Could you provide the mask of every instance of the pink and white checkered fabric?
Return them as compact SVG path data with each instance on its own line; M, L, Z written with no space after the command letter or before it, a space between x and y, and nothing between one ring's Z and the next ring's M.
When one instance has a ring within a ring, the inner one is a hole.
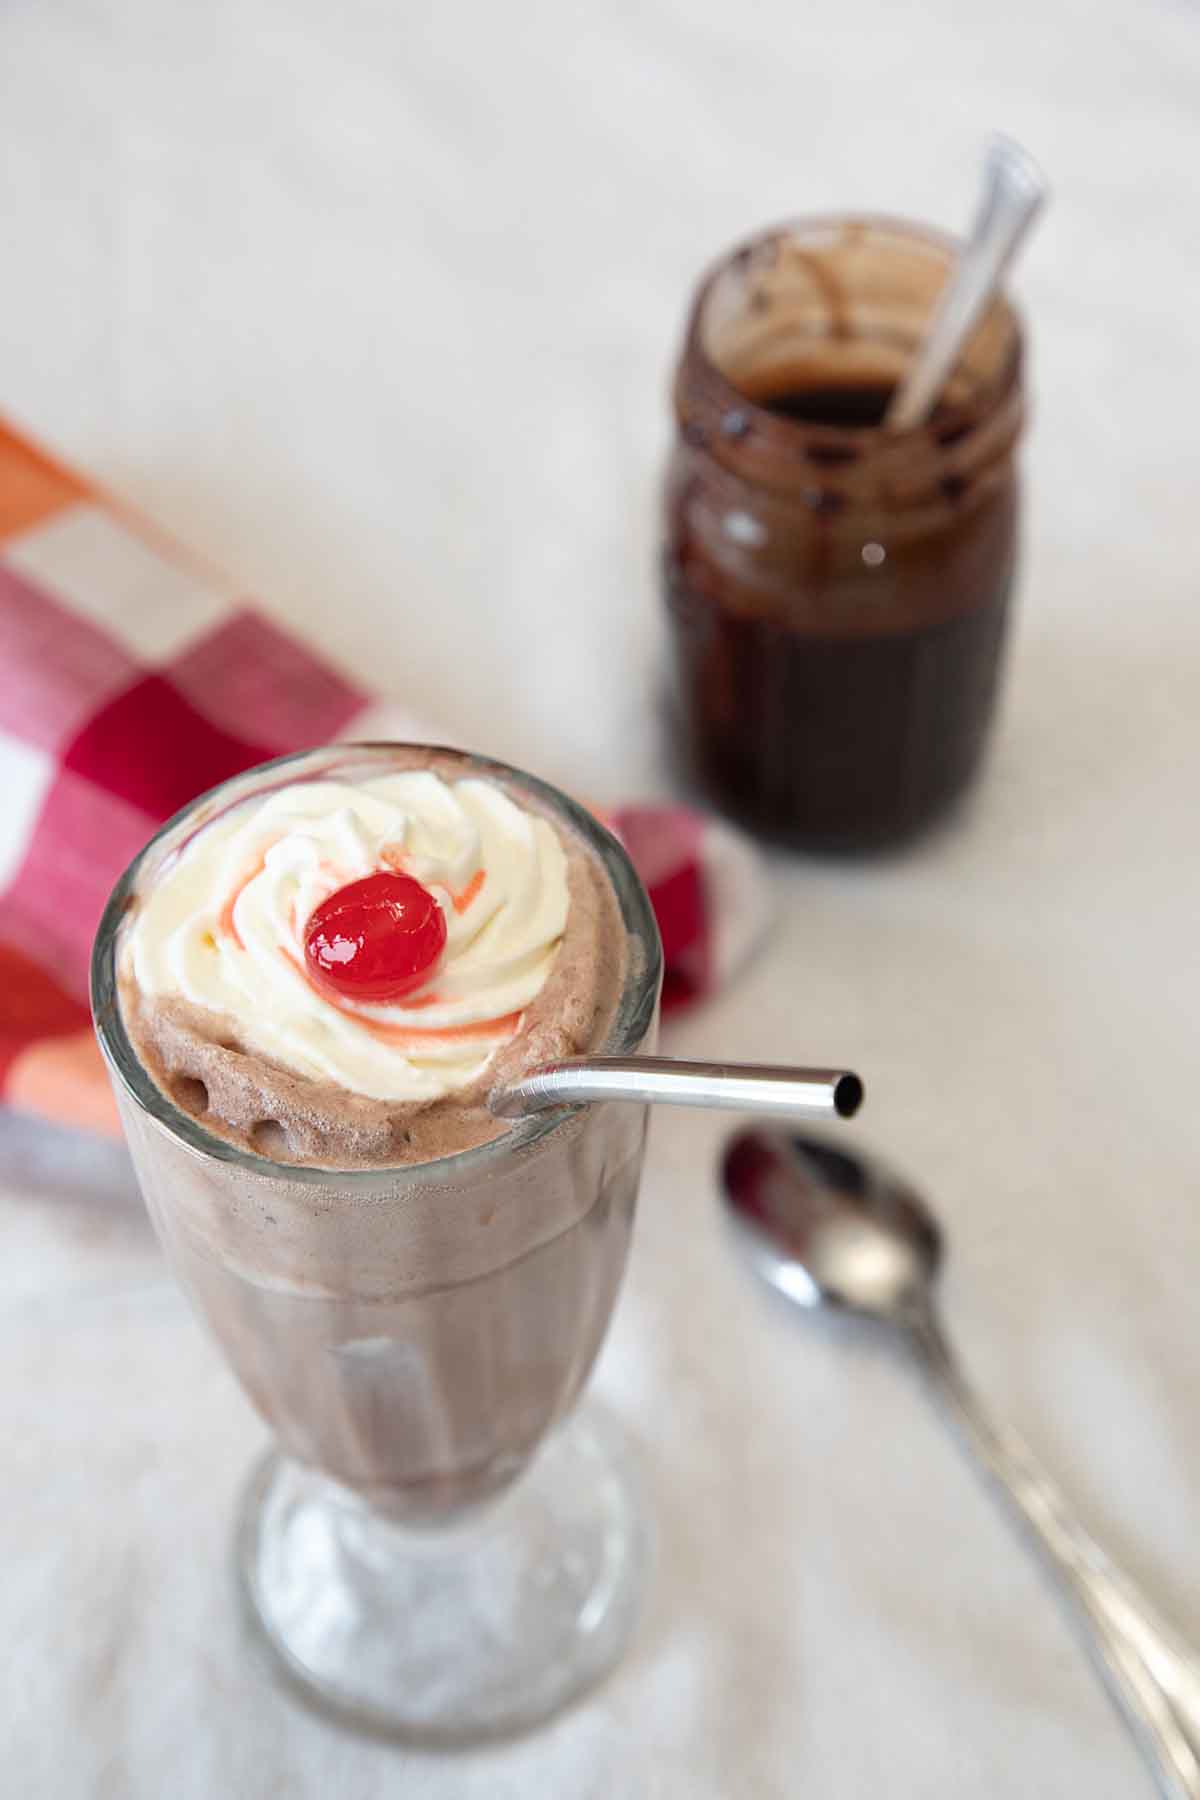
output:
M90 1028L86 991L90 946L105 899L120 870L164 819L205 789L265 759L344 736L402 736L413 727L397 709L385 707L264 615L227 583L52 461L0 420L0 773L6 803L0 815L0 1096L13 1105L86 1127L115 1130L115 1115ZM700 997L726 976L751 949L763 921L763 886L754 855L734 833L685 809L621 807L608 815L647 881L665 939L668 1006Z

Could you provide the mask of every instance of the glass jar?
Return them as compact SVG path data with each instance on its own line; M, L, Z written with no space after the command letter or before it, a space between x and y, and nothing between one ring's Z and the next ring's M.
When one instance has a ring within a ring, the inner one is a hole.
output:
M703 281L692 308L673 394L678 430L667 479L664 583L675 669L675 740L681 763L715 805L764 837L799 847L851 849L884 845L908 837L949 807L977 766L993 709L1015 563L1019 506L1015 454L1022 425L1022 339L1015 312L999 297L976 330L931 418L916 429L890 433L882 423L890 396L913 354L958 248L953 240L899 220L848 218L790 224L751 241L722 260Z

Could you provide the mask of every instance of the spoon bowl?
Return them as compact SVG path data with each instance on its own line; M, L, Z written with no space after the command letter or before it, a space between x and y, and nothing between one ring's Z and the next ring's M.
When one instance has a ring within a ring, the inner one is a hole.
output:
M728 1213L750 1261L766 1282L806 1307L826 1305L895 1323L928 1306L930 1291L942 1257L942 1236L935 1220L914 1192L880 1166L810 1137L748 1129L731 1139L724 1158L723 1177Z

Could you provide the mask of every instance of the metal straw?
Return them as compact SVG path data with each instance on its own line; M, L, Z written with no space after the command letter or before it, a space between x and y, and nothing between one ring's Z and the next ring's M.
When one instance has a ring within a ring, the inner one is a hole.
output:
M860 1077L847 1071L770 1065L698 1062L655 1057L569 1059L533 1071L519 1081L493 1092L488 1105L498 1117L513 1118L562 1106L605 1101L663 1104L733 1110L781 1118L849 1118L858 1111L864 1092Z

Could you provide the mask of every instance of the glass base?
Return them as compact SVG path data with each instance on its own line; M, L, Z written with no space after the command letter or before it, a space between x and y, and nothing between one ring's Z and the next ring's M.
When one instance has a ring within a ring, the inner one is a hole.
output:
M239 1571L251 1613L288 1675L308 1694L349 1720L416 1742L453 1745L520 1732L551 1716L599 1680L618 1659L633 1628L648 1563L648 1531L624 1449L612 1428L586 1413L559 1427L514 1487L482 1514L443 1531L396 1526L317 1473L271 1451L254 1471L244 1499L237 1540Z

